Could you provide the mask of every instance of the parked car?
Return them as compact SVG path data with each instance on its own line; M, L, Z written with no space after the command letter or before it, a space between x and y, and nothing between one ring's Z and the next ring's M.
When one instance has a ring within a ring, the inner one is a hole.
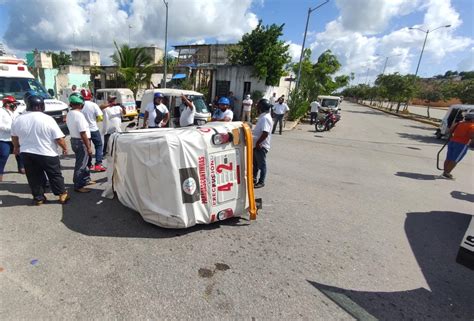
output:
M436 138L440 139L447 134L448 131L452 124L455 120L460 121L463 117L463 115L469 112L474 112L474 105L459 104L455 104L450 106L442 120L439 128L435 131Z
M116 102L126 107L126 113L122 118L127 118L132 121L138 114L137 108L133 93L130 89L126 88L108 88L106 89L100 89L96 90L95 98L98 105L102 104L107 102L107 98L112 95L117 97Z
M170 120L167 126L174 128L179 127L179 121L182 110L184 110L185 106L181 99L181 95L183 94L194 103L196 110L194 122L195 125L203 125L210 121L211 115L210 111L204 100L203 94L195 91L176 89L170 89L149 89L144 92L141 99L141 110L139 118L139 127L142 127L143 123L144 111L147 105L152 102L154 94L159 92L164 95L164 99L163 103L167 106L170 113Z

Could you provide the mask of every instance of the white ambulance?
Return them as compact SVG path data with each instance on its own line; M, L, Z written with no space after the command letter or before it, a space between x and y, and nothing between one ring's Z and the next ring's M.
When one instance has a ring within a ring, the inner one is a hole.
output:
M26 92L33 91L37 93L45 98L45 113L53 117L59 125L61 129L66 129L66 117L68 110L68 105L51 97L44 87L39 83L29 71L23 59L19 59L14 56L4 56L0 56L0 105L1 103L1 98L10 95L15 97L20 103L17 109L17 113L22 113L26 110L26 106L23 101L23 98Z
M185 228L198 224L207 224L233 217L248 217L256 220L257 210L257 201L254 197L253 176L253 146L251 129L247 124L239 122L212 122L200 127L148 129L112 134L108 144L107 175L108 180L103 196L111 199L116 195L122 204L140 213L145 221L166 228Z

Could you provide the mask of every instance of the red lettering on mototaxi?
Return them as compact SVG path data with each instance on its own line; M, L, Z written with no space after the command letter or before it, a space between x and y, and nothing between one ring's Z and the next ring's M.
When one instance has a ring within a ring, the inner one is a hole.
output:
M223 170L226 170L231 171L233 168L233 163L231 162L228 164L222 164L218 165L216 169L217 173L222 173Z
M211 184L212 204L214 206L218 205L217 204L217 200L216 189L217 189L216 184L215 164L215 162L214 157L211 157L210 162L210 166Z
M204 127L200 127L199 130L202 132L207 133L211 131L211 128Z
M201 202L206 205L208 201L207 196L207 183L205 161L205 157L201 155L198 159L199 174L200 180L200 184Z

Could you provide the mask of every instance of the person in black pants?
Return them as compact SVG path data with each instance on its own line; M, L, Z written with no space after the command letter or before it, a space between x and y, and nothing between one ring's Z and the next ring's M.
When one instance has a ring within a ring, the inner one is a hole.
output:
M273 125L272 134L274 134L276 129L277 123L279 123L279 132L280 136L282 134L283 120L283 119L285 115L289 110L288 104L284 103L284 98L280 96L277 103L273 105L273 111L275 115L275 120Z
M27 178L33 197L34 205L40 205L46 202L45 192L46 182L45 173L49 181L50 187L53 193L59 196L59 203L64 204L70 198L64 184L64 179L61 172L59 156L57 153L57 145L61 147L64 155L67 155L67 147L64 139L64 135L54 119L50 116L43 113L45 108L44 99L40 96L36 94L27 93L24 99L27 111L16 118L12 125L11 132L15 156L20 154L24 164Z

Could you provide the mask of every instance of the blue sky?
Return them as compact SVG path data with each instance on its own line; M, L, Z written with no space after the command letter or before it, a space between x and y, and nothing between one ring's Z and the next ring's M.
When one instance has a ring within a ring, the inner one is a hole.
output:
M389 59L386 72L414 73L424 37L423 32L411 31L406 27L416 26L430 28L449 23L454 27L433 32L429 36L419 75L427 76L443 73L447 70L474 69L474 28L472 20L474 13L474 0L333 0L311 14L306 47L312 47L314 60L323 50L330 49L336 54L343 65L341 73L354 72L361 83L367 74L372 81L381 70L386 56L396 56ZM0 35L7 48L18 55L35 48L42 50L70 50L76 47L90 49L92 38L105 64L113 49L113 41L128 42L128 25L132 25L131 31L131 44L153 44L163 47L164 7L161 1L131 0L26 0L20 1L0 0ZM297 0L169 0L170 15L169 34L169 44L231 42L237 42L243 33L250 31L261 18L264 24L285 24L283 40L290 42L290 53L295 61L299 57L308 8L318 5L323 1Z

